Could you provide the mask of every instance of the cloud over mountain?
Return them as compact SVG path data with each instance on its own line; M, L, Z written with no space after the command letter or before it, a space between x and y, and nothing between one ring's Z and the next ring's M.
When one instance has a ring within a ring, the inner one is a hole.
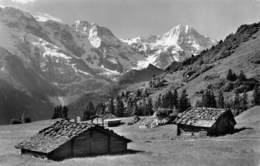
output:
M35 0L11 0L12 2L24 4L35 2Z

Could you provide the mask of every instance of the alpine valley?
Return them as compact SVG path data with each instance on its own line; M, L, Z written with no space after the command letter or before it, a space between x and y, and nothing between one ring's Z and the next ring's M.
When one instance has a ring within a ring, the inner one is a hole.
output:
M10 7L4 7L0 9L0 119L0 123L9 123L12 118L18 118L25 114L29 116L34 120L45 119L50 118L53 111L53 107L58 104L69 104L75 102L84 96L89 100L95 99L102 100L107 99L112 86L120 80L135 76L137 72L141 81L149 80L154 74L160 74L174 62L180 62L186 59L197 55L203 50L207 49L216 44L216 41L202 35L193 28L186 25L178 25L162 35L154 35L147 37L139 37L131 39L121 39L115 36L112 31L105 27L85 21L77 20L71 26L60 21L42 16L34 16L29 13ZM148 77L142 77L143 74Z

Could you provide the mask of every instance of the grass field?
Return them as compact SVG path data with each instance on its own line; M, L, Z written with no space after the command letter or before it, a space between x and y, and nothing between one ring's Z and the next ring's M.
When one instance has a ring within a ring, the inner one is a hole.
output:
M260 166L260 107L254 107L236 118L238 128L246 127L247 129L243 130L232 135L229 135L218 137L188 138L176 137L176 126L172 125L165 126L152 129L140 129L137 125L131 126L123 125L119 127L113 128L116 132L133 140L133 142L129 144L129 149L134 150L134 153L119 155L108 155L93 157L79 158L69 159L59 162L38 159L27 156L21 156L18 149L17 151L14 147L15 144L33 135L40 129L54 122L51 121L42 121L29 124L18 125L0 126L0 166L19 166L23 165L30 166L41 166L45 165L54 166L60 165L67 166L89 166L119 166L123 165L130 166L146 166L150 165L159 166L157 165L170 166ZM125 122L129 119L123 119Z

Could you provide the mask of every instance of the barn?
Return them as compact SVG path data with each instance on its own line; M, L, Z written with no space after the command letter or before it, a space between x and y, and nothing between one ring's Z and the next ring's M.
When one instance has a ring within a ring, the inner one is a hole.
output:
M16 148L21 150L21 154L26 154L46 159L57 160L62 160L67 158L78 157L92 156L96 155L109 154L121 153L126 152L127 148L127 144L132 141L124 137L118 135L111 130L106 129L103 127L98 125L83 123L77 123L64 120L59 120L52 125L39 131L37 134L15 146Z
M175 123L177 124L177 135L188 136L198 136L207 135L214 136L223 135L228 133L232 133L234 131L234 127L236 123L236 122L232 113L230 109L226 109L208 108L200 107L202 108L193 108L189 110L187 110L182 113L175 119Z

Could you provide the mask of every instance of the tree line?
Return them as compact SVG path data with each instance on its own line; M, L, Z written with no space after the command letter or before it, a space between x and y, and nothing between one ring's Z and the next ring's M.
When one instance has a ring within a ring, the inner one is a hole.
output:
M247 92L245 91L241 94L240 94L237 92L234 93L233 98L231 101L225 101L225 99L222 91L220 90L216 96L215 96L214 92L210 89L207 89L203 92L201 101L197 101L196 106L199 107L203 107L222 108L230 108L234 110L235 115L237 115L242 112L246 110L251 106L260 105L260 93L259 86L255 86L252 97L251 103L251 105L249 101Z
M87 105L84 111L82 116L82 120L89 120L93 115L97 115L112 114L118 117L124 117L136 115L140 116L151 115L159 108L162 108L174 110L174 109L178 112L182 112L186 110L192 106L188 97L186 89L183 89L179 96L177 89L173 91L169 90L165 94L161 94L156 98L152 99L150 93L148 89L139 89L133 92L126 91L114 98L112 96L107 102L103 102L95 105L90 101ZM226 101L222 90L219 90L216 95L213 90L210 86L205 89L202 94L201 100L198 100L195 106L200 107L225 108L232 108L236 115L247 109L251 106L260 105L260 91L257 83L254 89L251 102L249 102L248 95L245 90L242 94L235 90L232 101ZM59 118L68 119L68 108L65 106L57 106L54 110L53 119ZM246 76L244 75L243 71L240 71L239 75L235 74L232 70L229 70L227 74L226 79L230 81L241 80L239 81L247 80Z
M96 106L90 101L87 105L83 113L82 118L83 121L91 119L92 115L97 115L112 114L118 117L126 117L135 115L142 116L152 115L158 108L175 109L181 112L192 106L191 105L188 97L186 89L182 91L180 97L177 90L171 91L167 91L164 95L160 94L158 97L153 100L149 94L148 89L140 89L131 94L131 96L129 92L123 92L115 98L111 98L106 102L97 104ZM53 119L59 118L68 119L68 107L64 106L58 106L54 108L54 112L52 118Z

